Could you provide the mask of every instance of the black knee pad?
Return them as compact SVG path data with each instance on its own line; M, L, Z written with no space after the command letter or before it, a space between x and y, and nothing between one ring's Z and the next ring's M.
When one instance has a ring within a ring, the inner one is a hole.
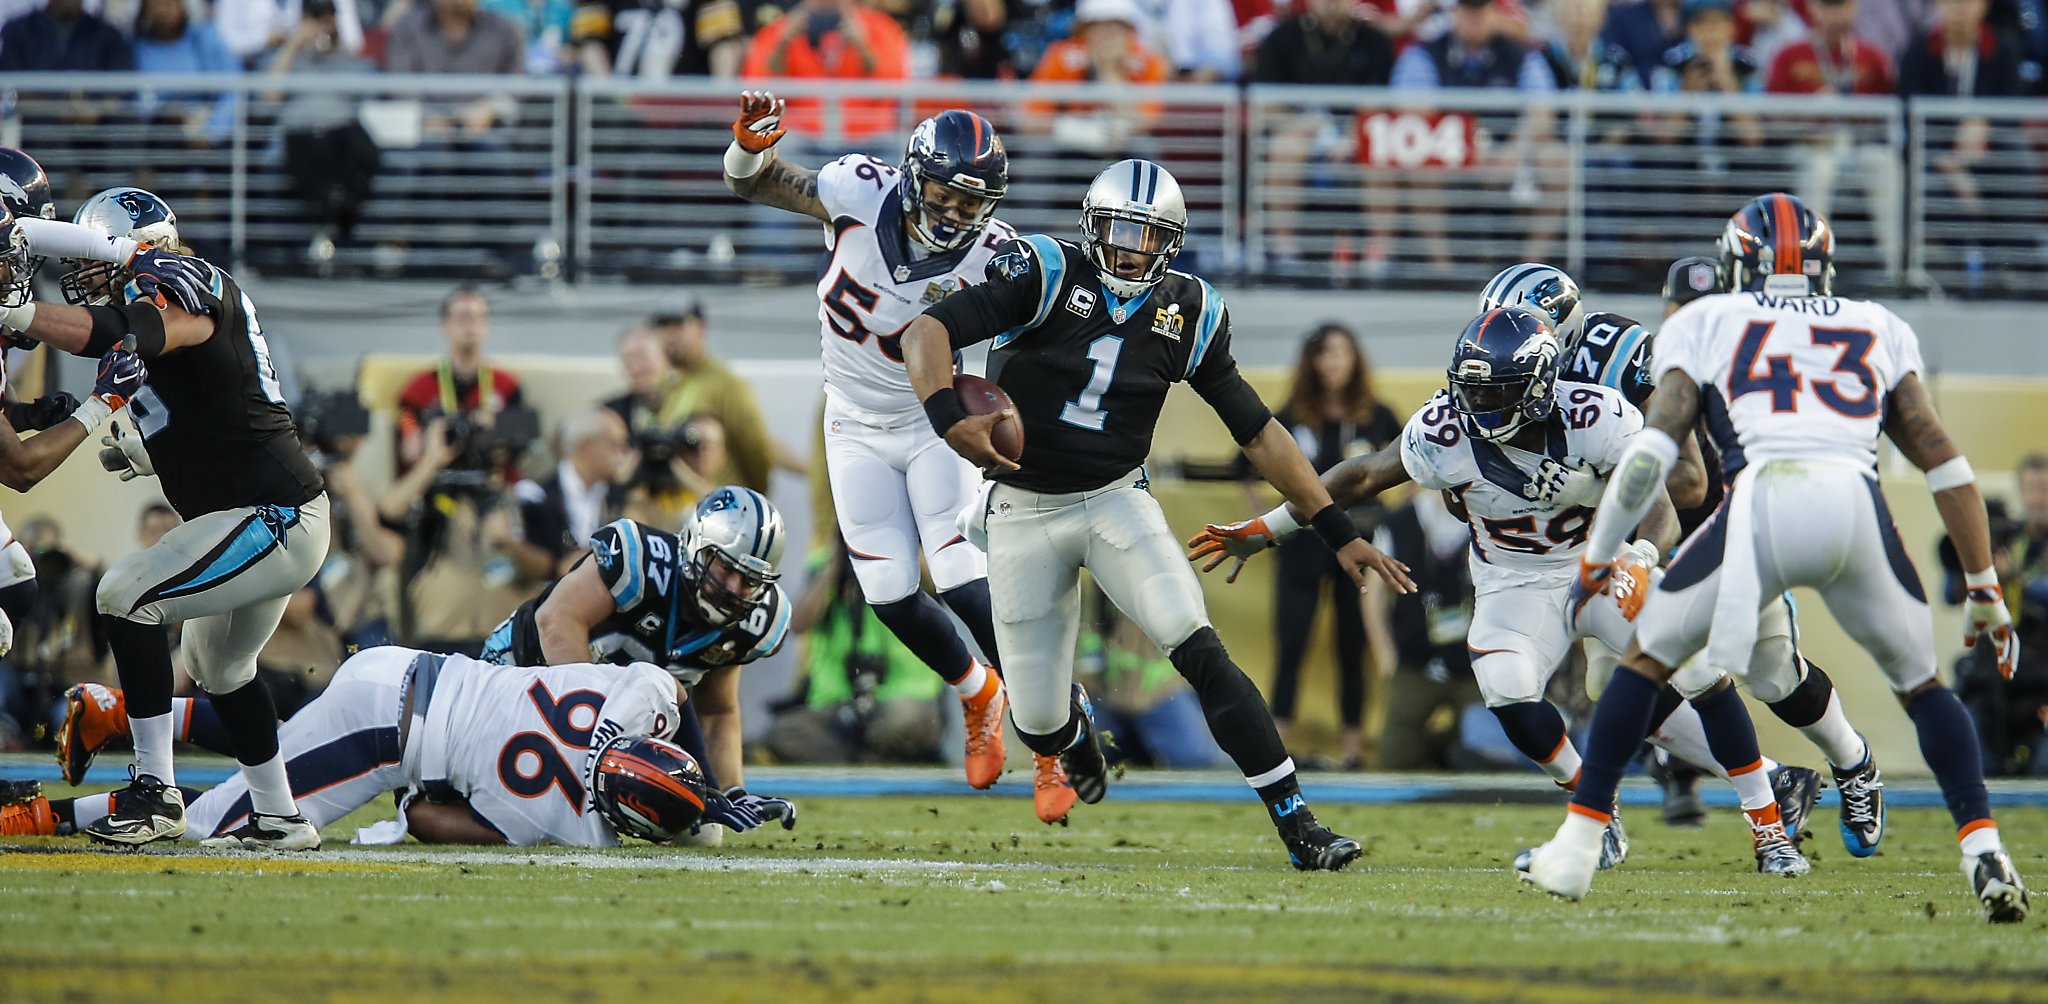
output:
M1830 679L1819 667L1807 660L1805 677L1783 700L1767 705L1777 718L1795 728L1803 728L1820 720L1826 713L1834 688Z

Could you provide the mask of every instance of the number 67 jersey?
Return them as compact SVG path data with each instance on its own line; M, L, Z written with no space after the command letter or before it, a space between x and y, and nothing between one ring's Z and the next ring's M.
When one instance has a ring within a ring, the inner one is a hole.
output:
M1565 588L1572 581L1590 529L1594 509L1581 505L1566 505L1540 500L1539 476L1554 465L1581 462L1591 465L1603 479L1613 471L1628 441L1643 425L1642 415L1620 391L1599 385L1559 382L1556 408L1544 426L1541 453L1466 436L1447 391L1440 391L1407 422L1399 444L1404 468L1419 488L1449 491L1467 510L1472 539L1469 563L1476 595L1518 587Z
M1829 461L1874 468L1886 394L1909 374L1920 372L1924 366L1914 330L1889 310L1873 302L1825 296L1775 297L1756 292L1706 296L1685 306L1666 321L1655 340L1651 366L1654 381L1677 369L1700 385L1701 410L1730 480L1746 465L1773 460Z

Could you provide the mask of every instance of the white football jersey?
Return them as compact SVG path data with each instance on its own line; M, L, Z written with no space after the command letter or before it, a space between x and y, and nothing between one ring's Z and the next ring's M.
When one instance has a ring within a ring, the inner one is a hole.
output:
M1701 409L1730 475L1751 463L1773 460L1828 460L1874 467L1887 394L1907 375L1924 368L1916 333L1893 312L1874 302L1823 296L1781 298L1755 293L1709 295L1687 305L1666 321L1653 342L1651 368L1655 381L1677 369L1701 385Z
M588 783L592 749L617 736L648 735L671 739L679 719L676 682L665 670L643 663L628 666L573 664L534 669L503 667L451 655L442 666L430 698L417 774L424 787L443 782L467 799L472 810L517 846L551 843L569 846L604 847L618 844L616 833L591 802Z
M902 332L924 309L963 287L984 281L986 264L1017 231L999 220L991 220L980 238L962 250L930 255L908 235L897 190L899 173L895 166L866 155L849 155L824 166L818 173L819 199L833 219L825 228L829 254L818 283L825 393L842 406L873 417L881 424L922 412L910 383L900 347Z
M1469 563L1476 593L1482 594L1516 586L1537 585L1551 587L1567 584L1574 575L1591 526L1593 509L1583 506L1565 506L1534 500L1533 477L1545 462L1577 458L1592 465L1603 478L1614 469L1629 438L1643 427L1642 415L1621 392L1599 385L1559 382L1555 417L1548 423L1544 453L1532 452L1466 436L1447 391L1440 391L1408 421L1400 442L1402 465L1419 488L1452 491L1468 512L1472 540Z

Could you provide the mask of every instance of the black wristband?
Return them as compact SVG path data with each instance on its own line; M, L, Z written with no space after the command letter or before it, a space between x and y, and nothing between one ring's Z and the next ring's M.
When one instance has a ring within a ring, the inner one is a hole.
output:
M943 439L950 428L968 416L956 390L948 385L924 399L923 407L935 432Z
M1360 539L1360 535L1354 522L1346 511L1333 503L1314 513L1309 523L1332 551L1340 550L1353 541Z

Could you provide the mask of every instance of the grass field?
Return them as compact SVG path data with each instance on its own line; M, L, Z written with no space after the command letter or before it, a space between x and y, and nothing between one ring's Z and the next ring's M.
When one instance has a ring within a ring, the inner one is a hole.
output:
M638 847L614 852L346 847L346 837L371 811L331 828L329 851L288 857L111 852L69 838L0 843L0 1000L366 1001L642 998L679 1002L945 1002L1336 1000L2048 1000L2048 922L1991 928L1965 892L1945 814L1929 809L1894 811L1885 855L1852 861L1826 831L1808 844L1817 869L1802 881L1754 875L1740 819L1723 810L1702 830L1674 831L1637 812L1633 857L1575 905L1522 888L1505 868L1513 850L1548 836L1559 810L1525 805L1332 806L1325 819L1365 840L1365 857L1341 875L1292 872L1255 804L1119 802L1113 797L1061 829L1037 824L1024 801L973 797L807 799L798 830L736 837L718 851ZM2024 874L2048 876L2048 809L2012 809L2001 814Z

